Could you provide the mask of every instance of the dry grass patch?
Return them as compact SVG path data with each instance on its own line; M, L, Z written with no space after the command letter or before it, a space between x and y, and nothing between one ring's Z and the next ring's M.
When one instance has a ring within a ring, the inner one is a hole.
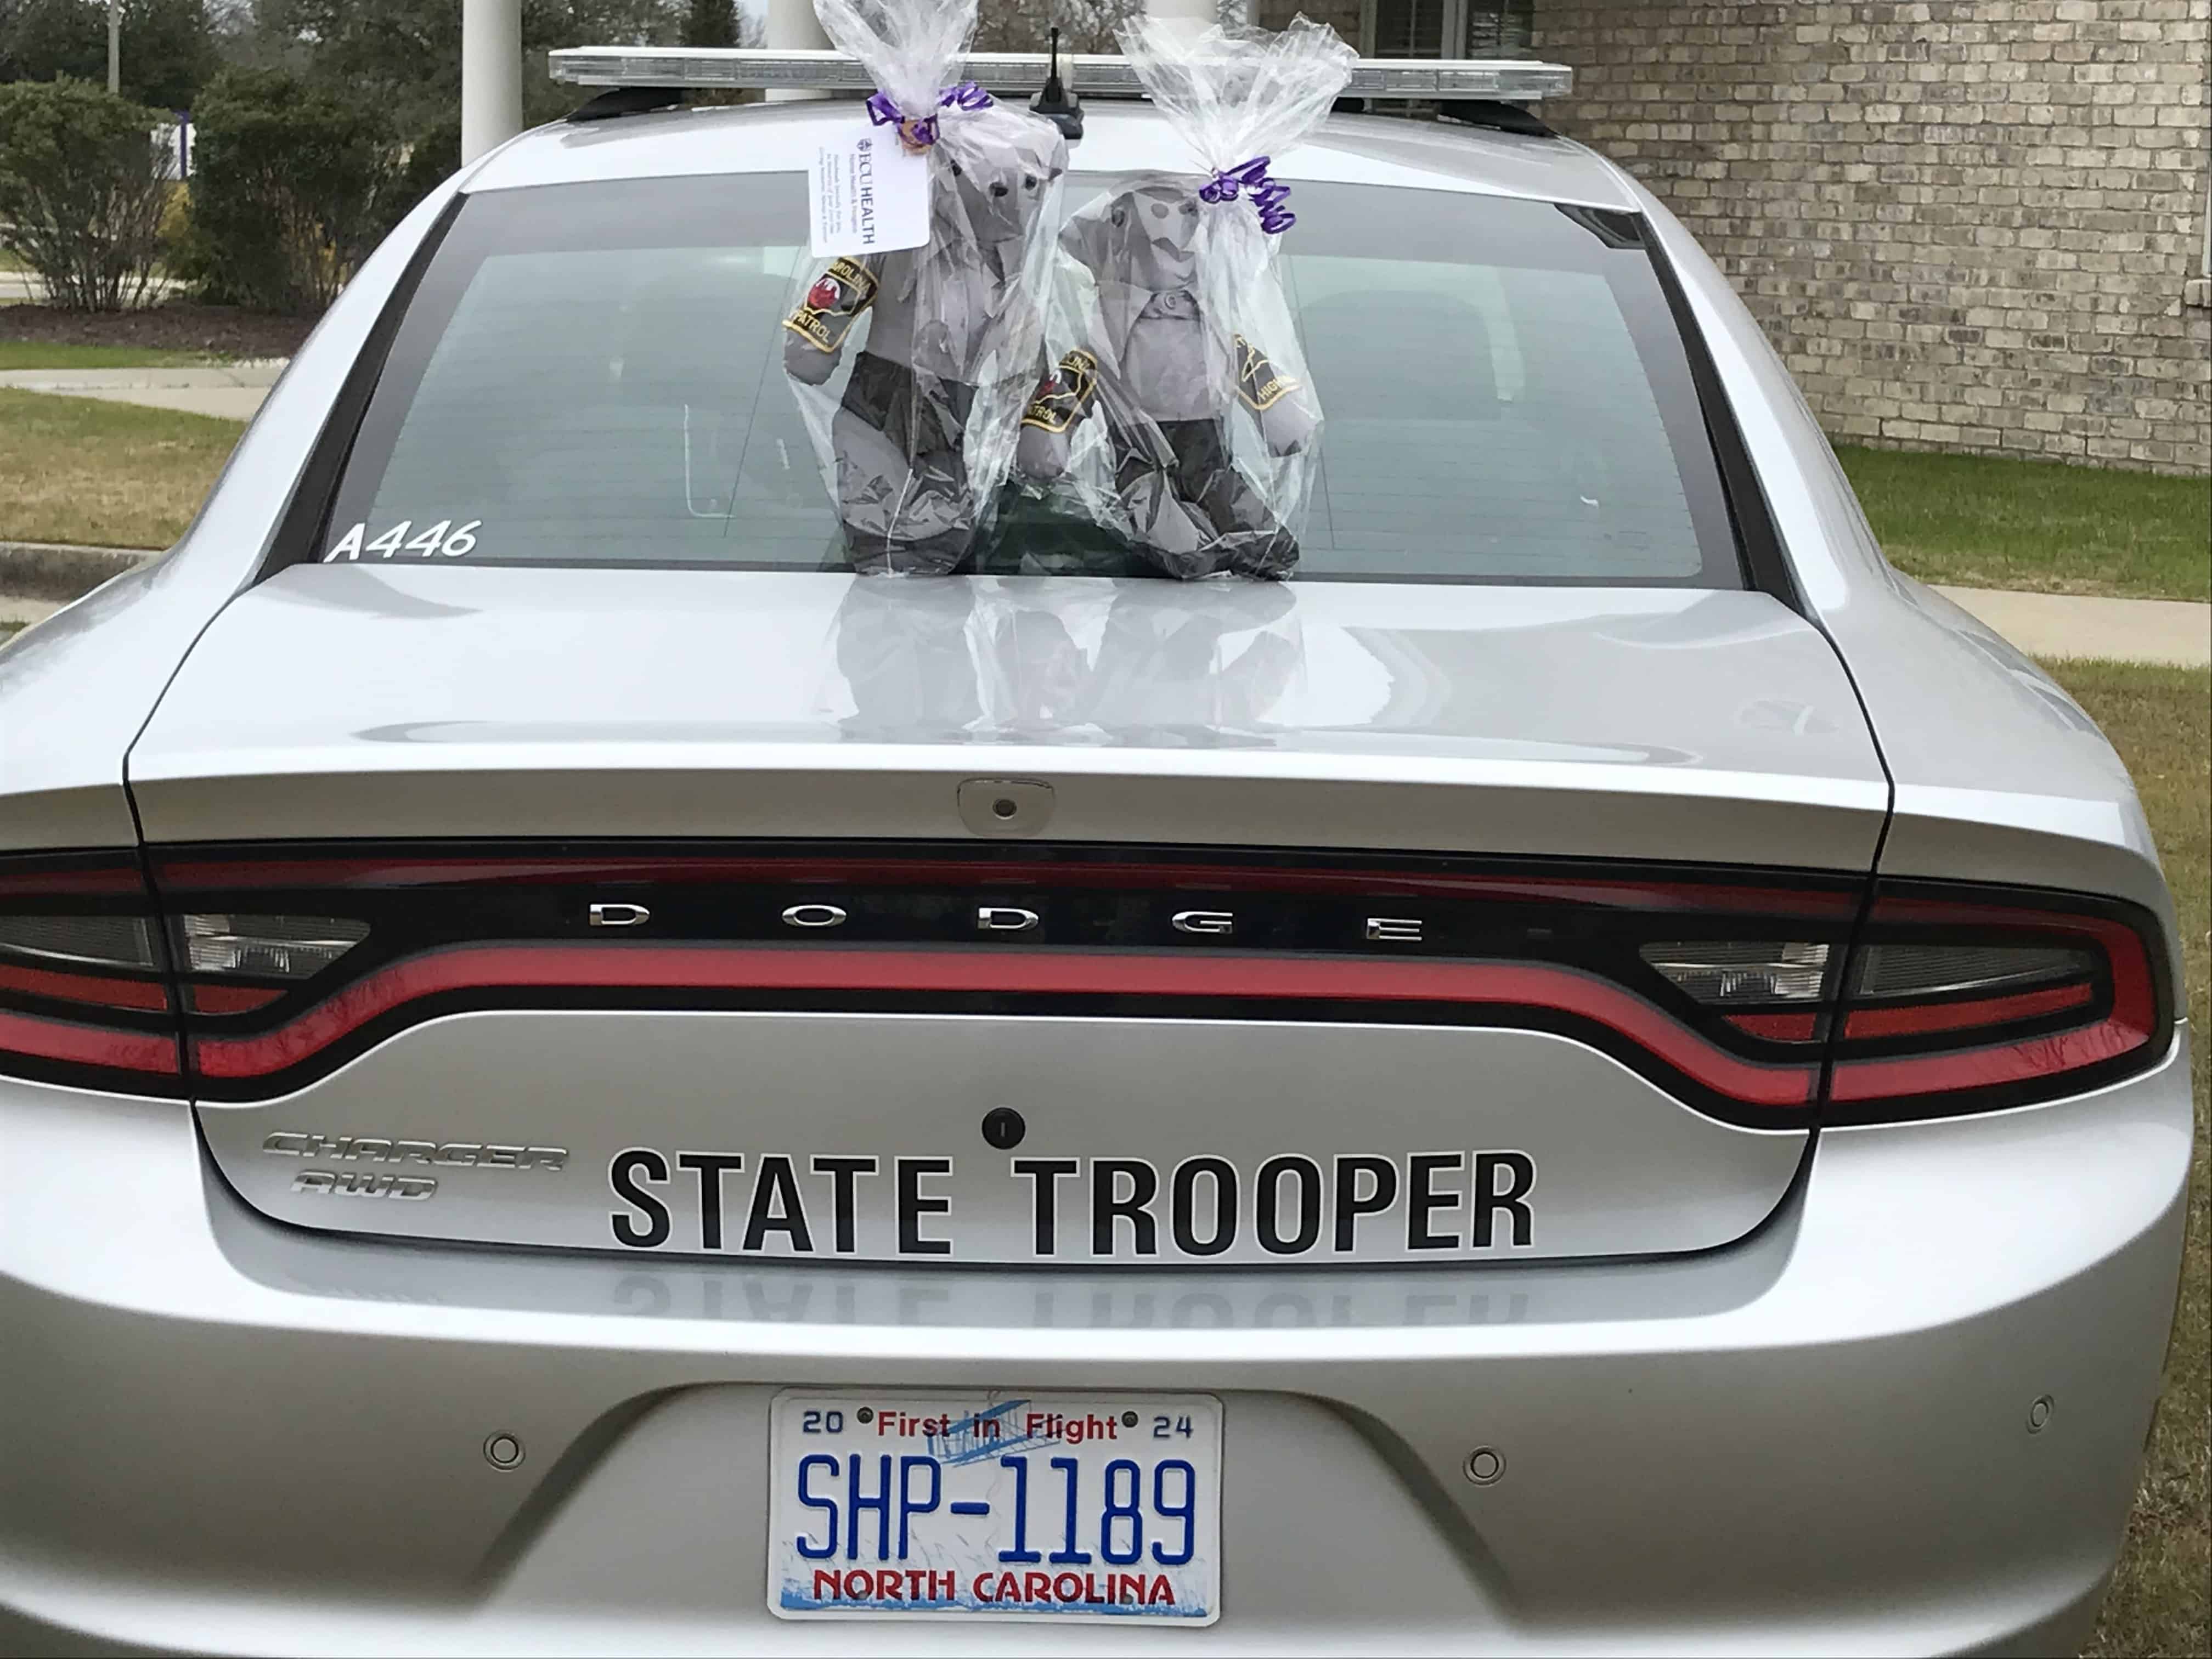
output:
M166 548L177 539L191 520L244 428L241 422L103 401L0 389L0 539L145 549Z
M2192 1026L2197 1137L2190 1192L2188 1245L2160 1414L2123 1556L2088 1654L2097 1656L2212 1654L2212 1214L2208 1214L2208 1064L2212 1059L2212 1002L2208 1002L2208 955L2212 953L2212 675L2197 671L2094 663L2066 663L2051 669L2102 726L2130 767L2150 820L2179 909L2187 978L2187 1012Z

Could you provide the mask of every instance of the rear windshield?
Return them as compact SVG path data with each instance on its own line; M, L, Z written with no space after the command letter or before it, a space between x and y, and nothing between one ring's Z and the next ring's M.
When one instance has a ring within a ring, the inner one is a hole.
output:
M472 564L706 565L760 569L846 568L834 514L781 366L781 325L806 261L804 175L767 173L533 187L468 197L425 269L351 448L320 546L302 555L410 559L458 553ZM1300 183L1281 265L1326 425L1297 579L1743 586L1733 531L1682 342L1634 219L1459 192ZM1106 535L1010 496L972 568L985 574L1153 574ZM1113 185L1110 176L1075 174L1067 182L1071 209Z

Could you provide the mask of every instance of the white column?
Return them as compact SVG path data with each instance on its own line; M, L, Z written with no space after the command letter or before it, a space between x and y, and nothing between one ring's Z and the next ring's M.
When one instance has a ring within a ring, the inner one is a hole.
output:
M763 24L763 46L775 50L829 49L830 43L819 21L811 0L766 0ZM824 95L815 92L771 88L764 93L765 101L786 101L816 98Z
M520 0L463 0L461 143L462 160L465 165L520 132L522 125Z

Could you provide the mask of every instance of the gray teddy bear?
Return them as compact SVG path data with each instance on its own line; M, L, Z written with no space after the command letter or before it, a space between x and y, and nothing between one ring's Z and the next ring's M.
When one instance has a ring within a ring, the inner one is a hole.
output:
M1089 345L1067 351L1025 412L1014 465L1022 477L1048 484L1068 472L1075 429L1096 410L1104 423L1115 499L1138 548L1169 574L1185 580L1219 574L1281 578L1295 568L1299 549L1234 459L1229 427L1233 404L1244 406L1272 455L1302 453L1318 433L1319 416L1302 383L1278 372L1262 348L1209 319L1200 296L1199 239L1205 205L1188 178L1148 173L1071 220L1060 239L1063 250L1092 275L1097 295Z
M831 262L785 323L785 369L801 386L820 387L834 374L856 319L871 311L873 319L830 427L839 516L854 568L867 573L946 574L968 557L1000 478L971 465L971 417L981 392L1018 411L1037 351L1036 301L1024 276L1034 227L1066 163L1066 142L1049 122L996 106L949 120L933 148L930 240L920 248Z

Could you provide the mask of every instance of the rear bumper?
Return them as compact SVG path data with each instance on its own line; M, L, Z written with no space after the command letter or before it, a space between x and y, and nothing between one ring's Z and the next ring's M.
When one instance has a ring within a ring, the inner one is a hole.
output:
M184 1109L9 1083L0 1097L0 1651L127 1649L240 1653L909 1650L947 1638L923 1624L790 1626L763 1607L765 1409L787 1383L1140 1388L1219 1393L1227 1405L1223 1620L1207 1630L1056 1629L1054 1647L1520 1653L2071 1651L2087 1633L2131 1501L2172 1306L2191 1122L2185 1036L2157 1072L2094 1097L1963 1122L1830 1132L1774 1220L1729 1249L1662 1263L1403 1272L1048 1274L781 1269L374 1244L288 1231L252 1215L211 1175ZM965 1626L963 1649L1031 1649L1036 1629ZM1504 1454L1504 1477L1479 1488L1459 1472L1478 1444ZM499 1432L524 1443L523 1468L502 1474L482 1449ZM2049 1395L2050 1422L2031 1433L2030 1403Z

